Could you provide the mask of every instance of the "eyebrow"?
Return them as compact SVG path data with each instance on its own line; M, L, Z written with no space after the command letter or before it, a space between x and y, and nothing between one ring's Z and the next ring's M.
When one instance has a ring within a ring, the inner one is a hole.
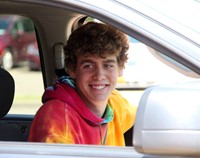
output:
M116 60L112 59L107 59L103 60L103 63L117 63ZM96 63L92 60L88 59L85 59L79 64L83 65L81 64L88 63Z
M106 60L102 62L106 63L117 63L116 60L112 59L106 59Z
M89 59L85 59L81 61L80 65L81 65L85 63L95 63L91 60Z

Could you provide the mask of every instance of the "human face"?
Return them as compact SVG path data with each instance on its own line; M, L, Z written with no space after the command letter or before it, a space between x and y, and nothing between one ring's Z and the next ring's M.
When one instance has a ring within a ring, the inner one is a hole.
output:
M76 70L70 73L71 77L75 78L76 82L76 87L81 97L87 105L91 106L89 105L95 106L98 104L102 104L102 103L106 104L109 96L114 89L117 83L117 78L122 75L122 70L118 65L117 61L117 57L114 55L110 55L105 58L94 56L82 56L78 58L77 63L77 65Z

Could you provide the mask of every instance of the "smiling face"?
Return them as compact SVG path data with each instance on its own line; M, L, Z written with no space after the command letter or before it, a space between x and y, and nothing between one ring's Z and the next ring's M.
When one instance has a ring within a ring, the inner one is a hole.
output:
M72 32L64 48L65 54L65 62L67 71L70 76L76 80L76 87L77 91L82 99L90 110L96 115L101 117L105 110L107 103L108 99L110 95L114 89L117 83L117 79L122 73L122 71L128 58L127 51L129 47L129 42L127 37L124 33L109 25L93 22L89 22L81 26Z
M122 68L118 67L117 59L116 55L110 55L104 58L96 56L83 56L79 57L77 61L77 65L75 70L70 72L70 76L76 80L76 87L79 94L87 106L91 106L106 105L107 103L108 98L113 90L114 90L117 83L117 79L119 75L120 77L122 73Z

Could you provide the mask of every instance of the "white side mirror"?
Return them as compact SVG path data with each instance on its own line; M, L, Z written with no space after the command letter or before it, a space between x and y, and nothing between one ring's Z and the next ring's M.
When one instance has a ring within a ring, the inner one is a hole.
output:
M136 117L136 121L134 127L133 144L137 151L142 153L149 154L155 154L187 156L200 156L200 82L189 82L191 83L180 84L168 86L158 86L152 87L146 90L141 98Z

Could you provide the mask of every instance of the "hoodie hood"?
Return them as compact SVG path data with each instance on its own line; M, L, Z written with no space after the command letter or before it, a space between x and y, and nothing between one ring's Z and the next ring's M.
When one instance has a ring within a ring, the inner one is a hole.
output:
M106 114L104 118L100 118L93 114L85 104L76 91L74 81L70 78L67 76L63 76L55 82L55 83L52 87L48 87L45 91L42 97L42 102L44 103L50 100L52 100L56 99L66 103L67 106L71 106L78 114L90 124L93 125L101 125L99 124L110 122L113 118L113 112L111 108L109 107L106 108Z

